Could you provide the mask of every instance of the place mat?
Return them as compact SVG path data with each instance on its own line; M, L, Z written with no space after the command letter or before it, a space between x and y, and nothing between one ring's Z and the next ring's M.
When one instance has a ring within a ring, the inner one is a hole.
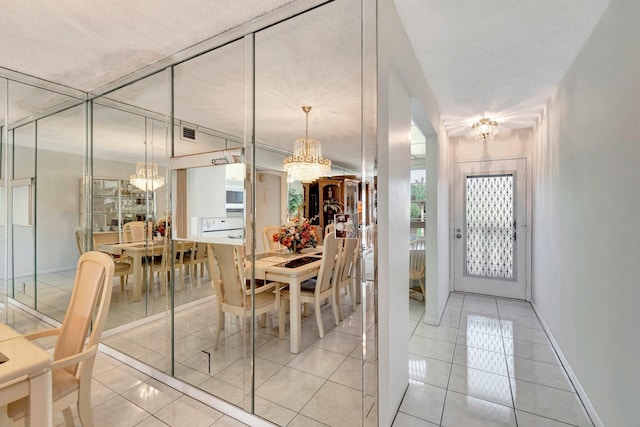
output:
M305 256L305 257L298 258L285 262L278 264L275 265L279 267L291 268L295 268L308 264L318 261L322 258L316 257Z
M271 256L257 260L258 261L270 263L281 263L290 260L290 258L279 256Z

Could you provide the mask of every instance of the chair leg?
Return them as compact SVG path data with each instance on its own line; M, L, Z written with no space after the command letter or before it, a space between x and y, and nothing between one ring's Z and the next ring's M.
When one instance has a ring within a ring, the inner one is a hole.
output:
M279 339L281 340L285 338L285 324L286 308L287 303L288 305L288 300L282 299L281 298L280 303L278 317Z
M316 299L314 304L316 321L319 329L319 334L320 338L324 338L324 333L322 317L320 307L320 300Z
M71 407L68 407L63 410L63 415L66 427L73 427L74 425L74 418L73 413ZM78 408L79 410L79 406L78 404Z
M261 328L265 328L267 324L267 313L263 313L260 317L259 321L259 325Z
M335 293L332 299L332 308L334 315L335 325L338 326L341 319L342 313L342 308L339 304L338 306L339 300L340 302L339 297L337 299Z
M125 276L123 275L121 276L120 277L120 287L121 291L125 291Z
M90 405L90 401L89 396L84 397L79 395L77 407L80 420L83 427L93 427L94 425L92 417L92 413ZM72 409L68 408L69 412L72 418L71 410ZM70 425L69 423L68 426L73 426L73 419ZM67 422L67 417L65 414L65 422ZM85 391L90 393L90 390Z
M220 310L218 315L218 319L217 324L215 330L214 345L213 349L216 350L218 349L220 330L224 328L224 322L225 318L224 316L224 312Z
M356 281L352 278L349 283L349 292L351 300L353 312L354 311L355 313L356 309Z
M185 286L184 274L184 270L182 267L179 269L180 273L181 289L186 289Z
M334 289L333 302L333 306L334 312L337 304L337 308L340 320L344 319L344 315L342 306L341 301L340 291L340 287L336 286Z

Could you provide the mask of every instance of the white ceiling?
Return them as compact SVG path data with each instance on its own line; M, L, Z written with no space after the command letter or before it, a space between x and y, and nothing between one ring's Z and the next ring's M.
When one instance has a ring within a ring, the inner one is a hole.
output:
M394 0L450 135L468 132L471 122L488 115L503 126L514 128L530 127L598 21L610 0L540 0L533 2L515 2L511 0L464 1L420 0ZM186 2L163 0L88 2L84 0L63 0L55 2L27 0L0 2L0 41L0 66L88 92L200 42L285 5L295 0L193 0ZM256 140L283 150L291 150L294 139L304 135L304 118L300 105L313 105L309 126L310 136L322 140L325 156L354 169L358 169L360 129L359 0L341 0L259 32L256 36ZM244 105L244 51L239 42L189 61L176 68L176 118L222 132L242 137ZM167 96L164 76L157 76L108 95L114 99L157 112L166 112ZM119 138L115 132L103 134L111 154L140 151L140 136ZM123 133L132 127L121 118Z
M472 123L483 117L495 118L501 126L515 129L531 127L585 42L611 0L537 0L533 1L491 0L478 1L474 0L394 0L401 19L440 109L441 115L449 134L455 136L469 131Z

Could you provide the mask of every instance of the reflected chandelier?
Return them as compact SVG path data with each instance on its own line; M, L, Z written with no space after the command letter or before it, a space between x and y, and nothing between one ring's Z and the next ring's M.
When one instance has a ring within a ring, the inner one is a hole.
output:
M300 138L295 141L293 156L288 156L283 159L283 166L288 175L289 181L293 181L298 180L304 183L314 182L317 178L330 174L331 161L322 157L322 151L320 141L316 139L309 139L308 134L308 117L312 106L301 106L306 116L306 131L305 138Z
M145 191L147 190L154 191L163 186L165 181L163 176L158 175L158 166L154 163L138 162L136 165L136 172L134 175L130 175L130 183L139 189Z
M494 121L487 118L484 118L477 122L472 125L472 133L477 141L480 140L486 141L493 140L495 136L498 132L498 122Z

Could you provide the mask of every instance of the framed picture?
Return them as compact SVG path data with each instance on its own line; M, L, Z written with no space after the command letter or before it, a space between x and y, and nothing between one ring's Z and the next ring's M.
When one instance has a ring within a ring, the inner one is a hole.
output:
M344 239L349 238L357 238L356 230L352 216L349 214L338 214L334 216L335 232L336 238L340 238Z

